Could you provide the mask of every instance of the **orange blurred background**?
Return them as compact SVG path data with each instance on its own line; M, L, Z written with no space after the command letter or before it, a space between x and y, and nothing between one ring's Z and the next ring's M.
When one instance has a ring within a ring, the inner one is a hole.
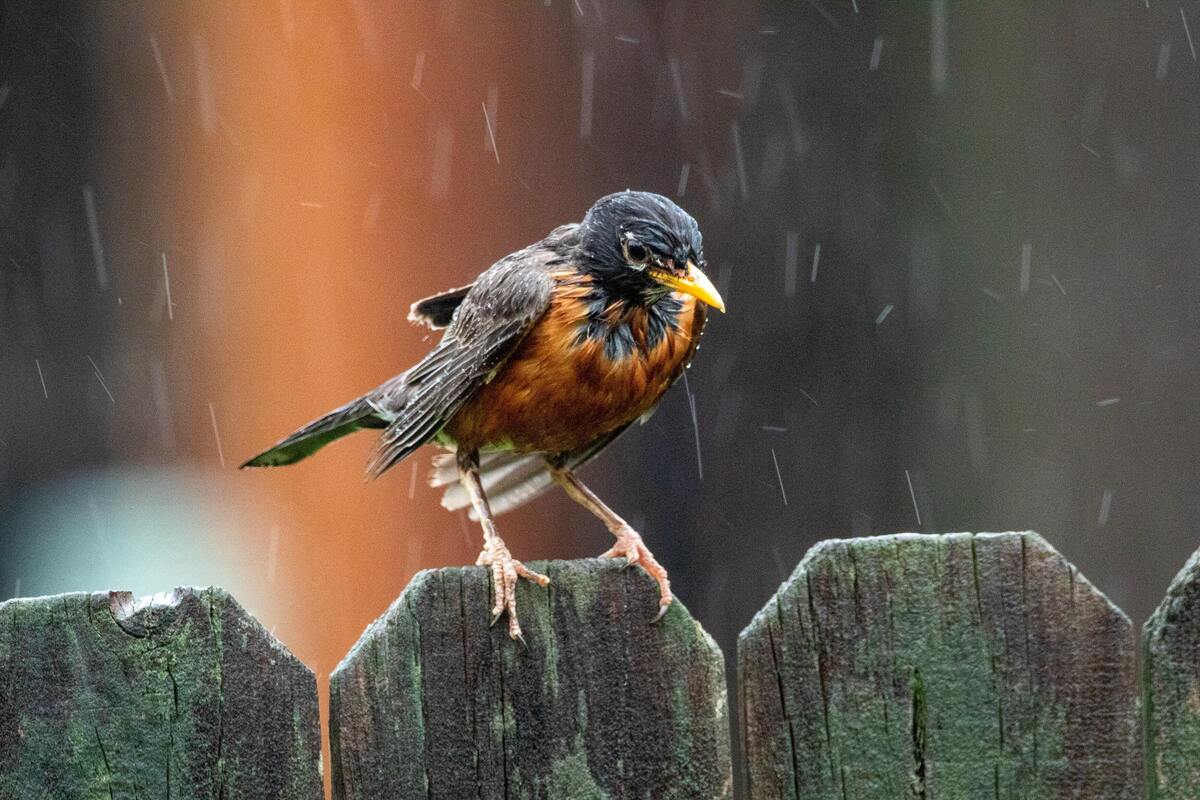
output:
M421 355L422 335L405 327L403 299L431 291L440 280L466 278L471 266L455 259L453 245L441 247L449 264L424 272L396 266L430 256L427 234L448 208L395 190L393 153L424 152L429 107L390 89L407 83L384 65L366 4L323 3L211 5L179 27L185 41L214 66L212 95L221 98L220 110L181 144L182 182L196 187L200 258L213 262L213 283L197 287L218 295L209 300L222 316L187 350L188 365L210 378L233 461L248 456L298 424L363 392ZM328 675L364 626L391 601L413 572L424 566L465 561L471 553L456 524L425 495L414 503L409 470L425 468L415 460L387 481L365 486L360 479L366 441L335 446L302 468L237 475L280 514L279 581L286 607L265 611L281 639L318 674L323 716L327 719ZM197 436L211 435L198 414Z

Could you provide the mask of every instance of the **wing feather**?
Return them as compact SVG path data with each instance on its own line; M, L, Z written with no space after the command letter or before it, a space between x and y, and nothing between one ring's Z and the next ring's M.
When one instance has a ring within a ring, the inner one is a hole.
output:
M377 477L434 437L470 397L506 359L548 307L554 282L546 265L558 255L555 250L540 243L504 258L478 278L464 297L439 345L398 380L386 385L370 398L372 406L390 423L371 453L366 472L369 478Z

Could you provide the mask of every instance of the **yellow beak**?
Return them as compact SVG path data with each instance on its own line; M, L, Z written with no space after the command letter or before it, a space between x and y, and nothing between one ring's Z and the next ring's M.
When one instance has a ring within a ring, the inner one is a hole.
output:
M650 274L655 280L672 289L692 296L705 303L716 308L722 312L726 311L724 302L715 286L707 276L692 262L688 260L686 276L680 277L668 272L651 269Z

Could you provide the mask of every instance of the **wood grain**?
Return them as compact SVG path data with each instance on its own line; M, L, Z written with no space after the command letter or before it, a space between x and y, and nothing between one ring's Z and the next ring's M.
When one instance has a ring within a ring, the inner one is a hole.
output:
M0 604L0 796L8 800L51 798L58 800L161 798L168 800L319 800L322 796L317 692L314 676L222 590L186 588L136 601L127 593L83 593L13 600Z
M738 651L739 695L749 799L862 800L906 798L1133 798L1142 796L1134 638L1130 621L1036 533L907 535L823 542L812 549L783 587L740 636Z
M1146 749L1149 798L1153 800L1190 800L1200 796L1200 552L1196 552L1173 580L1164 599L1144 627L1142 641L1143 665L1143 706L1146 718Z
M657 587L640 569L624 569L612 559L530 564L552 578L548 590L522 582L517 594L527 648L506 638L503 623L490 628L489 578L483 568L451 568L419 573L396 602L367 631L331 677L331 724L334 797L342 800L389 797L470 798L646 798L731 798L730 757L723 658L717 646L677 601L660 624L649 624L657 609Z

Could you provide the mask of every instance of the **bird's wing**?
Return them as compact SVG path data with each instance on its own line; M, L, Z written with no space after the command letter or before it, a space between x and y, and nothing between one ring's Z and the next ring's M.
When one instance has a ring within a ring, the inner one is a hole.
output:
M466 293L439 345L406 373L368 397L378 414L390 423L374 449L366 470L369 477L376 477L435 436L479 386L504 362L534 323L548 308L554 281L548 268L559 259L559 251L542 242L506 257L484 272Z

